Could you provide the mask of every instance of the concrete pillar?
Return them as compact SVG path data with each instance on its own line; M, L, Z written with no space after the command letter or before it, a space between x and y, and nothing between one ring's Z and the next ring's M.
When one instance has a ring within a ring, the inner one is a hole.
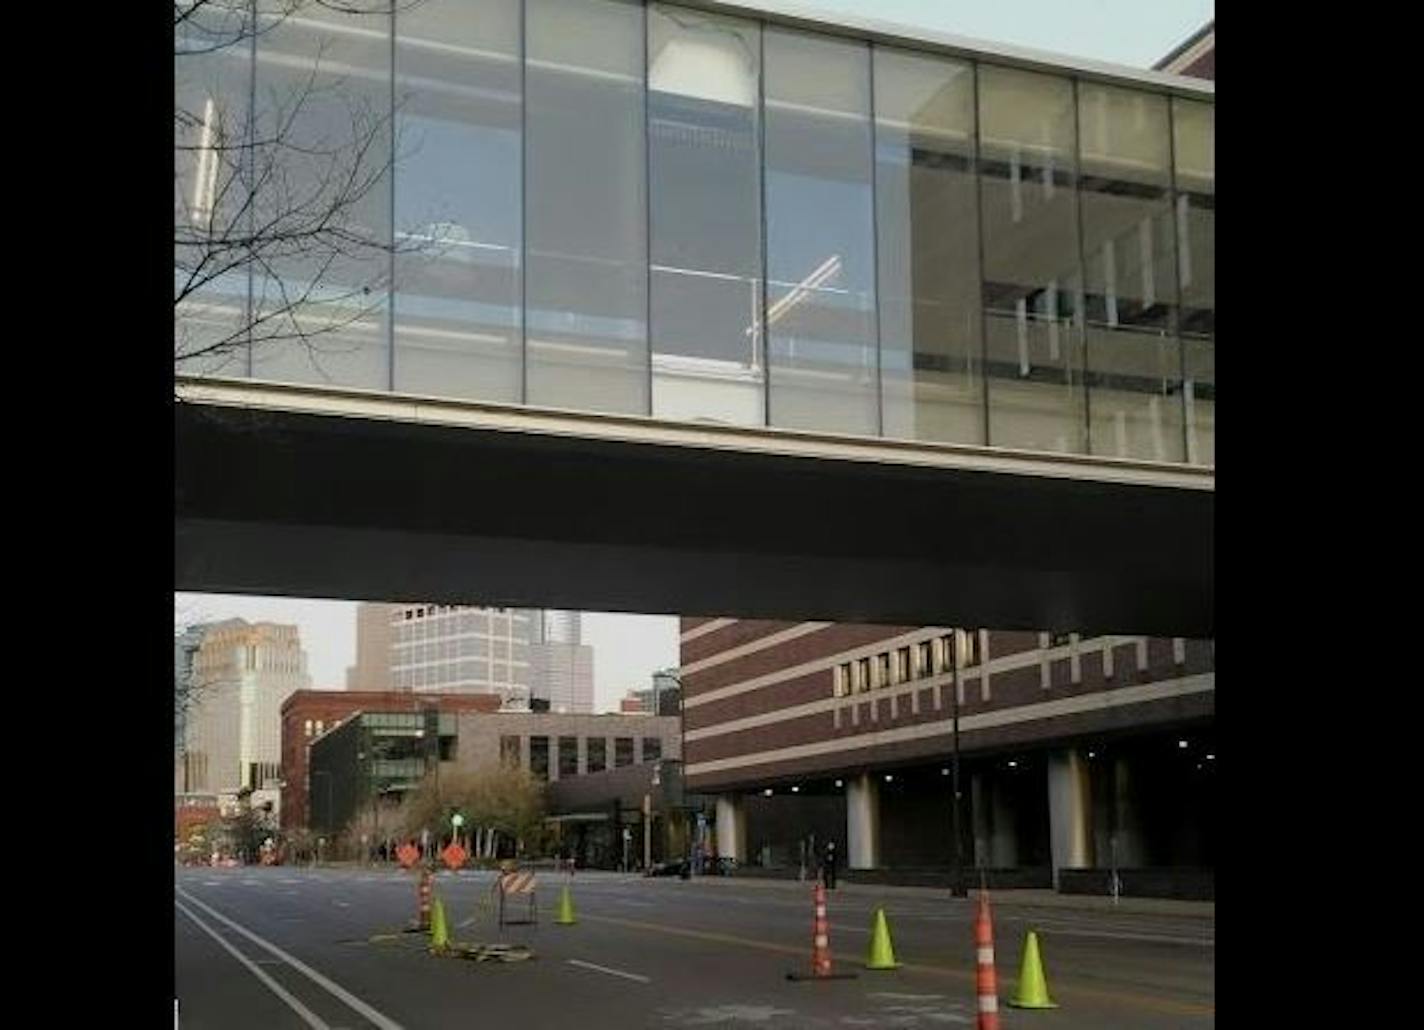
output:
M988 781L983 773L974 773L971 778L971 818L973 829L973 864L979 867L992 866L991 847L990 793Z
M846 782L847 826L847 844L846 865L847 869L873 869L880 865L880 813L878 783L870 774L864 774Z
M746 863L746 821L743 799L737 795L720 795L716 801L716 844L718 856L732 858L740 864Z
M1055 890L1059 887L1060 871L1066 868L1084 868L1093 866L1093 843L1091 817L1091 798L1088 761L1076 748L1050 753L1048 765L1048 791L1052 864Z
M1016 822L1011 796L1005 784L991 780L988 785L991 802L990 866L997 868L1014 868L1019 864L1017 843Z
M1118 868L1137 868L1145 865L1140 820L1137 808L1136 790L1128 760L1120 755L1113 762L1113 827L1112 840L1115 851L1104 857L1104 865L1115 858Z

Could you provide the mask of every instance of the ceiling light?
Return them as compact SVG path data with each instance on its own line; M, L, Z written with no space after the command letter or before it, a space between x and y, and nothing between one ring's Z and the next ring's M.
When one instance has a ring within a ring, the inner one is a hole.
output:
M773 792L772 788L766 788L763 792L764 796L768 797L772 796Z
M792 793L799 793L799 786L794 785L790 788Z
M1018 764L1016 760L1009 760L1008 765L1009 768L1017 768Z
M837 788L843 787L843 782L841 779L837 779L833 782Z
M1178 739L1178 749L1186 749L1188 746L1188 742L1184 739Z
M884 777L885 782L889 782L893 781L893 774L885 774Z

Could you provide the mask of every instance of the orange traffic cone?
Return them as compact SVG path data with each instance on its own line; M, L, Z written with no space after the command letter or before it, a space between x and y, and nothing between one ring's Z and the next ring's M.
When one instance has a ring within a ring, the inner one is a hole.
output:
M979 895L979 905L974 927L977 961L977 979L978 1013L977 1030L999 1030L997 983L994 954L992 925L987 890L981 887Z
M418 881L418 912L416 921L407 928L407 932L426 932L430 931L431 907L432 877L429 869L421 869Z
M813 889L814 912L812 961L810 975L787 972L787 980L818 980L855 978L855 973L833 974L830 948L825 886L818 882Z

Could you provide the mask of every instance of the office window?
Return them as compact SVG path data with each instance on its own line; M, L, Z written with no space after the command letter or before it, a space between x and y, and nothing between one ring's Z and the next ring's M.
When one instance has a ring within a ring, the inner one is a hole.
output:
M849 670L847 665L841 664L832 669L832 676L833 696L838 697L844 696L848 693Z
M558 766L560 779L578 775L578 738L574 736L559 736Z
M895 654L898 668L897 682L905 682L911 679L913 675L911 668L911 649L908 645L897 649Z
M599 772L607 768L606 757L606 738L600 737L591 737L586 740L587 753L586 758L586 766L589 773Z
M759 131L760 29L757 23L654 3L647 7L651 322L653 391L652 414L662 418L711 420L735 424L764 423L764 368L759 319L762 286L761 181Z
M856 661L856 686L857 692L864 692L871 689L871 667L869 658L861 658Z
M528 273L527 294L528 404L640 414L649 413L648 378L643 18L642 5L624 0L527 0L526 108Z
M1081 287L1074 177L1075 146L1073 86L1066 78L982 64L979 68L979 156L983 254L983 294L990 422L988 444L1046 451L1081 452L1085 449L1085 402L1081 329L1079 320Z
M530 754L530 770L534 777L544 780L549 780L549 736L531 736L529 740Z
M396 15L396 94L399 147L396 166L396 241L403 249L396 259L395 382L396 390L504 402L522 402L522 260L520 3L516 0L430 0L401 7Z
M646 764L660 760L662 754L661 749L661 739L657 737L642 737L642 762Z
M1066 632L1055 632L1049 634L1049 647L1055 647L1066 646L1071 642L1071 634Z
M516 735L502 735L500 739L500 757L502 764L518 767L522 765L521 738Z
M874 48L876 189L879 274L878 297L884 435L893 437L973 443L984 443L983 378L980 339L978 204L973 162L975 141L974 71L971 63Z
M615 742L615 767L619 768L634 765L634 742L632 737L616 737Z
M890 681L889 674L889 654L881 654L872 657L872 686L877 689L888 685Z
M305 720L304 727L305 736L310 737L313 735L313 729L314 725L313 720L307 719L309 720Z
M339 238L314 245L271 248L252 271L252 321L270 340L254 344L252 360L254 376L283 381L381 389L390 386L389 305L389 245L393 231L390 191L391 13L349 14L312 5L295 18L264 14L257 41L255 139L281 139L264 154L276 165L270 189L258 189L253 219L260 226L291 210L293 196L317 210L339 192L342 175L331 176L332 163L357 181L355 201L338 218ZM290 297L310 297L311 302L292 307Z
M1087 280L1084 312L1087 330L1085 357L1090 422L1089 439L1093 454L1181 462L1184 451L1181 358L1175 327L1174 226L1169 191L1171 172L1167 98L1081 81L1078 88L1080 139L1080 205Z
M1177 263L1181 296L1180 330L1184 348L1187 462L1214 465L1214 105L1173 98L1172 105L1175 166L1175 221L1178 256Z
M767 27L764 40L767 273L766 318L769 342L769 418L772 425L872 435L879 431L879 393L875 293L875 261L869 47L862 43Z
M931 675L931 647L928 641L917 642L913 647L913 674L916 679Z

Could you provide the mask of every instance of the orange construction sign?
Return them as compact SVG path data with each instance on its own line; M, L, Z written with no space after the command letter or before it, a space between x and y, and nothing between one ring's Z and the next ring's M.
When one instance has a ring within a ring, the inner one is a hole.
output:
M408 869L414 866L419 856L417 848L412 844L408 842L401 845L397 850L396 854L400 865L404 868Z
M456 870L463 866L468 856L467 852L457 843L452 842L441 853L442 858L449 869Z

